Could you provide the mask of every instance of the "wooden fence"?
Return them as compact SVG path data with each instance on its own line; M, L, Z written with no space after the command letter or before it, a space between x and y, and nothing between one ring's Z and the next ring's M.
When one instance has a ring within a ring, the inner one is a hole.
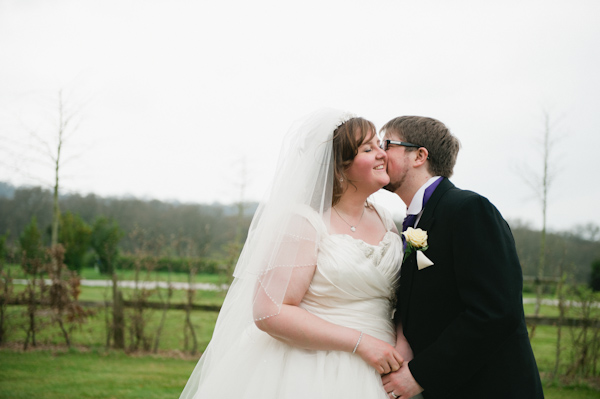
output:
M221 308L219 305L208 305L194 304L190 305L183 303L173 303L167 304L159 302L146 302L141 304L131 301L124 301L124 306L128 308L134 308L140 306L145 309L157 309L162 310L166 308L170 310L183 310L190 309L196 311L219 312ZM559 317L551 317L527 315L525 317L527 325L537 325L558 326L560 322ZM584 326L593 327L600 327L600 321L583 320L578 318L562 318L562 326L569 326L580 327ZM112 301L79 301L78 304L85 308L101 308L112 307ZM28 305L25 301L10 300L7 305ZM36 305L43 307L48 306L37 301ZM0 304L3 302L0 298Z

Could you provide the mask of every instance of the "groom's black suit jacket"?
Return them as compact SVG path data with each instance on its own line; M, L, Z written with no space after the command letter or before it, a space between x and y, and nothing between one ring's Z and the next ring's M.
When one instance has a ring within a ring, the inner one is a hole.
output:
M458 189L444 177L427 203L417 227L427 231L429 248L423 253L435 264L421 270L417 270L416 253L410 254L402 266L397 298L396 322L402 322L403 331L415 355L409 366L414 378L424 389L425 398L491 399L496 398L543 398L538 369L533 355L524 318L522 296L522 272L511 231L497 209L485 198L475 193Z

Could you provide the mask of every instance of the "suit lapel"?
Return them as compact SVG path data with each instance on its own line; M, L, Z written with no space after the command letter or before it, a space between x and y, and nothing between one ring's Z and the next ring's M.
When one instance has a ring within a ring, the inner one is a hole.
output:
M417 224L417 228L421 228L423 230L428 231L434 222L434 211L437 206L439 201L448 190L455 187L447 178L441 178L443 179L433 193L426 205L420 220Z
M414 277L417 271L416 252L412 252L406 259L401 268L400 289L401 315L403 324L407 324L409 306ZM421 218L417 224L417 228L427 231L434 225L434 211L439 201L448 190L455 186L446 178L443 179L435 190L424 208Z

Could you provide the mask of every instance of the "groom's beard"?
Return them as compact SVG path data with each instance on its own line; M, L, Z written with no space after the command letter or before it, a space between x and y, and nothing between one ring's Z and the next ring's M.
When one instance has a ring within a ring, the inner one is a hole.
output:
M392 180L390 177L390 183L389 183L385 186L382 188L393 193L395 193L401 186L404 182L406 178L406 176L402 176L402 178L398 180Z
M395 189L395 185L394 185L390 182L389 184L383 187L383 189L388 190L386 191L394 192L396 188Z

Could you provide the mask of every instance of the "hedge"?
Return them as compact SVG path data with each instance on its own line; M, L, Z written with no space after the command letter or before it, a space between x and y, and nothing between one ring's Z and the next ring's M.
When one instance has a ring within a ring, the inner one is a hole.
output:
M197 269L196 273L203 274L217 274L221 272L223 267L218 261L204 258L158 258L146 256L141 257L133 255L119 255L118 268L124 270L134 270L136 266L136 260L140 264L142 269L149 268L154 271L169 271L169 267L172 272L180 272L189 273L191 266Z

